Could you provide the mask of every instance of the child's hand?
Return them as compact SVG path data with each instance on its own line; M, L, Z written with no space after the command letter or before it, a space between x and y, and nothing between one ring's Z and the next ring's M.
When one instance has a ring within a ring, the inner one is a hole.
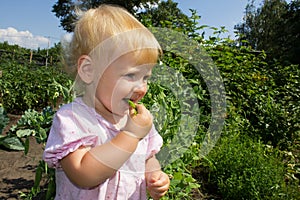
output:
M148 134L152 127L152 116L148 110L146 109L144 105L140 104L136 104L135 108L137 112L136 114L133 109L134 108L130 108L130 113L126 124L123 130L131 133L137 137L138 138L143 138Z
M155 172L151 172L147 173L146 178L146 182L148 191L151 197L155 200L157 200L164 196L167 192L169 188L170 184L170 180L168 175L165 173L161 171L153 171Z

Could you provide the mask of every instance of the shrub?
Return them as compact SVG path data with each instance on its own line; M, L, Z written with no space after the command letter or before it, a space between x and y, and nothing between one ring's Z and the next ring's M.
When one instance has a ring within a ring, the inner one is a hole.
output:
M251 47L244 46L240 47L233 46L233 42L229 41L208 49L211 55L219 69L223 77L226 90L227 98L231 105L231 109L235 109L238 114L246 118L250 122L249 127L240 134L251 136L253 138L260 138L265 144L269 143L282 149L285 149L291 145L296 134L300 132L299 114L300 112L299 96L300 92L300 84L299 80L300 74L299 66L294 65L284 66L279 63L267 63L267 56L265 52L254 52Z
M247 136L241 136L238 134L233 134L235 135L223 137L220 141L219 145L212 150L208 156L210 163L204 161L204 165L209 166L209 183L217 186L219 195L224 199L265 199L290 199L285 195L284 197L285 184L284 179L285 169L283 164L280 159L278 151L274 150L270 150L263 144L259 141L255 141Z
M39 66L23 65L13 62L2 62L0 66L3 72L2 76L0 79L0 85L2 86L0 90L0 95L2 98L2 104L8 113L18 114L22 114L26 110L30 109L39 110L50 105L54 105L59 97L61 91L56 87L56 83L58 82L63 85L68 86L72 85L70 80L69 80L68 76L61 72L59 67L52 67Z

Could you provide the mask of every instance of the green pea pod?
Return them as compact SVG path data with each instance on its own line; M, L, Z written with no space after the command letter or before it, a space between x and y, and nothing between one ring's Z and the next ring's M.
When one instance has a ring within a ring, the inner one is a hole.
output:
M135 103L130 100L128 100L129 106L132 107L133 111L134 111L134 115L137 115L137 112Z

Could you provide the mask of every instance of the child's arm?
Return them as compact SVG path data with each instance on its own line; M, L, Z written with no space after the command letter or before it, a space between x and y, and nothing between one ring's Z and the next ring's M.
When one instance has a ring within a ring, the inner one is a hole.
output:
M159 199L166 194L169 188L170 184L170 180L168 175L162 171L161 170L159 162L155 157L156 156L153 156L147 160L146 163L146 170L145 175L147 187L149 193L151 197L155 200Z
M142 138L148 134L152 126L152 117L148 110L142 105L137 105L138 114L129 118L125 127L117 136L110 141L104 144L93 147L95 148L86 147L82 147L64 157L60 162L64 171L70 180L79 187L88 188L94 187L102 183L112 176L128 159L135 150L141 138Z

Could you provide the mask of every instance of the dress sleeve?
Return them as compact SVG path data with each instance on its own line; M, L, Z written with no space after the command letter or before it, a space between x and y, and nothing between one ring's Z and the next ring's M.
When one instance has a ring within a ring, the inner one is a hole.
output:
M163 139L162 138L157 131L153 124L153 126L149 134L148 135L148 145L146 159L148 159L159 152L161 148L163 143Z
M101 131L98 126L96 129L92 127L95 124L89 124L85 123L84 119L76 114L71 110L66 109L58 110L54 117L51 129L48 138L47 142L43 156L44 161L51 167L60 167L59 161L70 153L75 151L81 146L94 146L100 142L98 136Z

